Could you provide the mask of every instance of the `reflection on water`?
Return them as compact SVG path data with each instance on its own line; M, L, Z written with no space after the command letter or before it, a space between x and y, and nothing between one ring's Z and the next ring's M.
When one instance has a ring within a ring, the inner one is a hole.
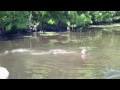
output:
M120 41L119 43L120 38L119 34L114 32L110 33L108 33L100 31L88 31L90 32L85 32L81 33L77 32L60 32L57 34L53 36L49 36L29 37L25 37L14 39L9 39L4 41L0 41L0 65L7 68L9 70L10 74L9 78L16 79L40 79L44 78L51 79L87 79L85 78L91 79L95 79L99 78L102 79L106 78L107 79L116 78L120 78L120 74L119 67L120 69L120 64L119 59L120 61L120 54L119 56L120 50ZM88 59L83 59L81 56L80 52L82 48L86 48L88 49L90 54Z

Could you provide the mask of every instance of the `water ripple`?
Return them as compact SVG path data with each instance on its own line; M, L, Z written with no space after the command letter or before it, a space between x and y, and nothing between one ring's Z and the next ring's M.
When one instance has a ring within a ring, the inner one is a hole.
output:
M20 53L26 53L27 51L27 54L38 55L42 55L55 54L65 54L76 53L72 51L68 51L60 49L55 49L47 51L35 50L25 49L19 48L21 49L17 49L11 50L12 51L7 50L0 54L1 56L9 54ZM29 53L28 54L28 52L29 52Z

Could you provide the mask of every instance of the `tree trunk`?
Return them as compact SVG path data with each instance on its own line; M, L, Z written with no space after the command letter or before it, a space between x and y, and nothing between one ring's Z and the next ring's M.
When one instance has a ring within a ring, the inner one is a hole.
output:
M5 32L5 26L3 24L0 28L0 35L2 36Z
M59 21L57 25L57 26L58 31L62 31L60 30L61 22L62 21Z
M33 25L32 22L32 11L30 11L30 13L28 23L28 30L31 30Z

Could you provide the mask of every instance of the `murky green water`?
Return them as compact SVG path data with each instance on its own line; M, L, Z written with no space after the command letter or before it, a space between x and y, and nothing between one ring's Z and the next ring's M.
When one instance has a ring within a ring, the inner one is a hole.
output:
M115 32L109 33L101 31L97 30L99 31L85 32L81 33L77 32L60 32L53 36L48 36L30 37L26 37L14 39L5 40L5 41L0 40L0 65L7 68L10 73L9 79L95 79L118 78L119 80L120 76L120 32ZM84 60L81 57L80 52L83 47L84 49L84 47L88 48L90 54L88 59Z

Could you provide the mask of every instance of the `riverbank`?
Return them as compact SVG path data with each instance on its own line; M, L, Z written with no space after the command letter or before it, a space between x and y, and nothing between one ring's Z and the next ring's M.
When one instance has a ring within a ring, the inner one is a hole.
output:
M119 26L120 28L120 23L110 23L112 24L99 25L89 25L91 26L88 28L92 29L90 28L94 29L97 28L98 30L98 28L104 31L120 31ZM113 28L115 29L110 29Z
M22 30L13 30L7 31L1 34L0 37L11 37L26 36L34 36L38 35L47 36L56 35L56 32L63 32L67 31L67 29L65 30L59 30L61 31L55 30L57 31L53 30L54 31L50 30L52 31L47 31L47 30L44 32L43 32L39 30L37 31L39 32L30 32L25 29L20 29ZM109 32L116 31L120 31L119 26L120 28L120 23L109 23L107 24L93 25L94 24L90 25L88 26L90 27L80 28L74 31L75 32L83 31L84 32L91 30L101 30ZM72 31L71 29L70 31Z

